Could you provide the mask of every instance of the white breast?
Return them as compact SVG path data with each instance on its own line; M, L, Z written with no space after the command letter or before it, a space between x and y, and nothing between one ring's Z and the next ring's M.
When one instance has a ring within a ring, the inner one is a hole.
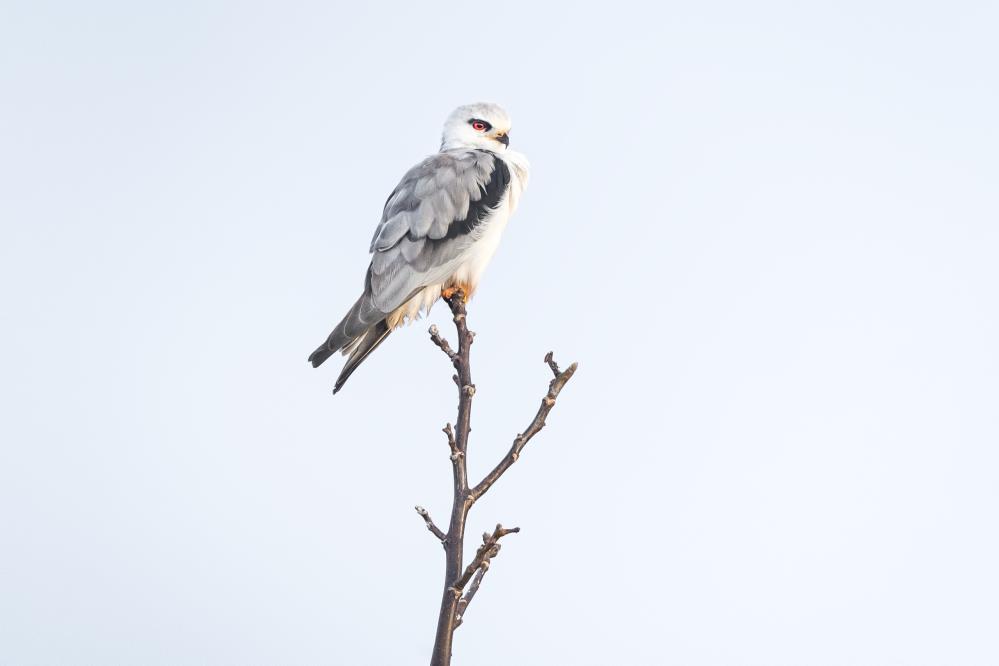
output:
M483 273L498 248L504 230L511 216L515 211L521 195L526 186L529 168L526 158L521 154L510 150L500 157L505 161L510 170L511 180L507 192L494 212L484 221L482 233L468 250L460 266L455 271L451 281L470 285L473 291L476 289Z

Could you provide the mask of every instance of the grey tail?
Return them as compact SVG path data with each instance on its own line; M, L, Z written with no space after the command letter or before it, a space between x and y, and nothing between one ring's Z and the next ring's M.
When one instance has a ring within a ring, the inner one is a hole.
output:
M330 333L325 342L316 349L308 358L313 367L318 367L336 352L347 348L360 338L364 337L372 327L372 323L384 317L380 313L372 311L366 295L362 295L354 304L349 311ZM363 315L367 315L366 319Z
M319 366L335 353L335 351L329 348L325 342L323 345L318 348L308 357L308 361L312 364L314 368Z
M369 328L360 338L356 346L351 352L341 372L336 381L333 391L334 395L340 390L354 371L388 336L391 331L384 320ZM317 366L325 360L332 352L325 353L327 348L325 345L312 354L314 358L320 353L325 354L313 361L313 365Z

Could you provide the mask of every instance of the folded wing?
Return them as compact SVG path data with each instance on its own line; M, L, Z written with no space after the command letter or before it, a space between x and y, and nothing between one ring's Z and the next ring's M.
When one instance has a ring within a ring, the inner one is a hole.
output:
M385 321L386 317L405 303L424 287L441 283L454 271L492 209L499 204L510 183L510 172L504 161L485 150L443 152L430 157L408 171L386 201L381 220L371 242L372 259L366 276L364 292L322 345L308 358L315 368L337 351L351 354L333 390L338 390L357 366L386 338L390 330Z

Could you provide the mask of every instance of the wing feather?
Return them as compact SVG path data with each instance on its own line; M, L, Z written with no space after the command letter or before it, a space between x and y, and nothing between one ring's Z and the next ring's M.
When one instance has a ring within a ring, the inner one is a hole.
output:
M463 252L474 240L473 232L500 201L509 184L510 172L505 162L486 150L445 151L429 158L409 171L387 199L381 222L375 232L371 247L373 255L368 274L366 294L373 305L386 315L400 306L421 288L442 281L454 269Z
M351 354L334 390L339 389L350 373L383 340L390 330L386 317L425 287L441 283L458 267L463 253L476 239L475 233L508 190L510 171L505 161L486 151L443 151L409 170L386 200L382 218L372 237L370 250L373 255L365 280L364 292L330 334L325 342L310 355L309 361L317 367L337 351Z
M399 244L402 258L409 264L413 263L423 250L426 240L425 236L414 241L408 237L401 240Z

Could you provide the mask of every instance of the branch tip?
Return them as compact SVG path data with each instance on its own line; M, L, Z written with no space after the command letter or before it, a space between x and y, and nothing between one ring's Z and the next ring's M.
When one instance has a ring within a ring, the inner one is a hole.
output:
M501 524L497 524L492 533L487 532L483 533L483 544L477 549L475 557L452 587L463 591L477 573L484 573L489 568L490 560L498 554L500 549L499 540L506 535L519 532L521 528L517 527L507 529L503 528ZM475 595L470 588L468 599Z
M512 445L506 456L471 490L470 495L477 499L486 493L490 488L519 458L521 452L527 444L546 424L546 418L555 405L558 396L564 386L573 376L578 366L575 361L562 371L554 360L552 352L548 352L544 360L548 364L554 375L549 385L547 393L543 396L538 410L528 428L514 438Z
M428 332L433 343L445 353L453 363L457 354L454 351L450 346L447 340L441 336L439 330L436 325L431 325L428 330Z
M560 370L558 364L554 360L552 351L549 351L544 358L544 362L548 364L553 373L556 377L560 374Z
M425 522L427 529L437 537L442 543L446 542L447 537L445 533L436 526L429 513L424 507L417 505L415 508L416 512L422 517Z
M449 422L441 431L446 435L448 445L451 452L450 457L453 463L461 457L461 452L458 447L454 430Z

